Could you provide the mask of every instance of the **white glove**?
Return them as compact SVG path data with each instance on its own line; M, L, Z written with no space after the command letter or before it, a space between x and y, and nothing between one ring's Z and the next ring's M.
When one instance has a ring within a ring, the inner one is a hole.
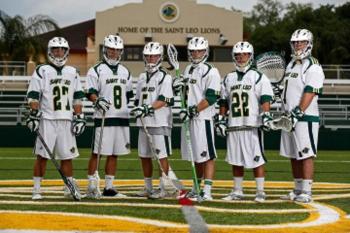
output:
M172 86L175 94L179 93L184 87L185 85L184 79L182 78L174 78L173 81Z
M40 119L42 114L39 110L35 110L31 109L29 114L26 119L26 124L28 128L29 128L31 132L35 132L38 131L40 123Z
M214 119L215 121L215 130L217 135L221 137L226 137L227 124L226 117L222 115L215 115Z
M265 131L270 131L270 129L274 130L278 130L277 129L273 123L273 118L270 112L264 112L261 114L262 118L262 129Z
M86 126L86 120L83 113L77 115L73 115L72 129L72 133L76 136L80 136L84 131Z
M143 117L149 116L154 114L154 108L150 105L143 104L142 106L134 107L131 111L131 113L135 115L136 118L141 118L139 117L145 118Z
M95 106L95 108L104 112L107 112L109 110L111 103L103 97L99 97L96 101L95 104L94 108Z

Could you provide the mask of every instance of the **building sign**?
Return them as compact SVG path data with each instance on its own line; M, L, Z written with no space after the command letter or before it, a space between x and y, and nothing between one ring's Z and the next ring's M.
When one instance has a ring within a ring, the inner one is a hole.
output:
M169 34L176 33L195 34L199 33L202 34L221 34L221 32L220 28L216 27L147 27L127 26L117 27L117 33L152 33Z
M180 13L179 8L175 3L171 2L164 2L160 7L159 11L160 17L164 22L168 23L172 23L176 21L179 17Z

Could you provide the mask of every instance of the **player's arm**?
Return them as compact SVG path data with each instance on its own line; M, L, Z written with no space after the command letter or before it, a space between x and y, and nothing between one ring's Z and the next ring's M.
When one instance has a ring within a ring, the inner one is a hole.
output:
M30 109L30 111L26 119L26 124L28 128L29 128L31 132L36 132L39 128L40 121L42 113L40 112L39 107L40 106L39 101L42 87L41 85L42 75L40 72L40 67L41 66L37 67L33 74L28 88L27 97L28 105Z

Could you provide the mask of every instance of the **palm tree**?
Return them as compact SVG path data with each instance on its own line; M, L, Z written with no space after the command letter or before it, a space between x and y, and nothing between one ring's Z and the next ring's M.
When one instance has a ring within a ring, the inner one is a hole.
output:
M47 16L43 15L36 15L27 19L25 19L18 15L11 17L4 12L5 11L0 10L0 61L4 61L5 63L9 61L26 61L31 60L38 61L39 56L43 51L44 49L38 35L53 30L59 29L57 23L51 18Z

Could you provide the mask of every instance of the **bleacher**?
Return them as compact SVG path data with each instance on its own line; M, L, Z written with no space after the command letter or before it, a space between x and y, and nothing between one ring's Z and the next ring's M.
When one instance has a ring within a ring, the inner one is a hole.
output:
M321 119L321 127L335 129L350 128L350 80L334 80L326 79L324 86L324 94L320 96L319 103ZM25 115L28 112L26 100L26 92L30 78L29 76L2 76L0 79L0 125L24 125ZM93 108L91 102L85 99L83 102L84 107L83 109L88 121L88 125L92 126L92 120ZM175 125L179 125L178 113L180 106L180 101L178 96L175 100L175 105L173 110L174 114L174 121ZM280 107L275 104L273 110L275 111L279 111ZM85 77L80 78L84 86ZM130 123L134 125L135 122L133 118ZM136 79L134 80L134 87L136 87ZM129 106L133 106L133 99Z

